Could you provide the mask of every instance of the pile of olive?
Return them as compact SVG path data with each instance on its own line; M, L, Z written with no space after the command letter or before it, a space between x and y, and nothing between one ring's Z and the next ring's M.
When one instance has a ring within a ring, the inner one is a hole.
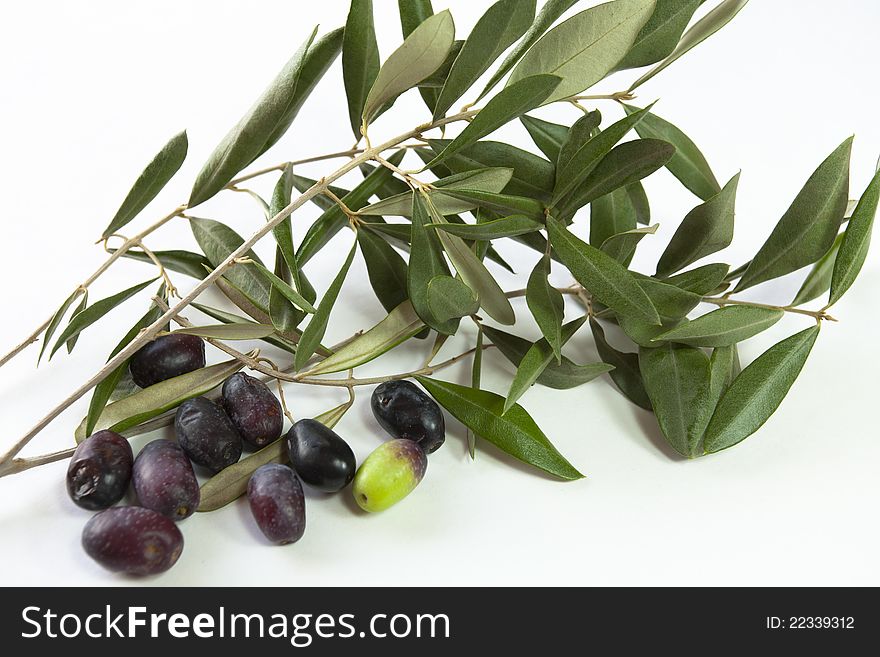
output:
M240 372L224 381L219 404L205 397L190 398L177 408L174 425L177 442L161 439L146 444L135 458L128 440L113 431L100 430L83 441L74 452L67 473L67 488L72 501L86 510L101 510L84 526L82 547L92 558L110 570L136 575L159 574L174 565L183 549L183 536L176 524L199 509L200 489L194 465L212 475L239 461L245 447L260 449L281 438L284 418L280 402L263 382ZM411 382L394 381L381 384L374 390L370 405L379 424L394 438L376 448L358 468L352 447L330 428L311 418L296 421L284 437L289 464L269 463L254 470L246 490L253 519L269 541L280 545L298 541L306 529L304 485L326 493L337 493L349 485L360 508L372 512L384 510L406 497L424 477L428 455L445 442L444 416L437 404ZM143 388L205 366L204 341L193 336L170 334L152 341L133 356L129 365L133 380ZM117 506L132 484L139 506Z

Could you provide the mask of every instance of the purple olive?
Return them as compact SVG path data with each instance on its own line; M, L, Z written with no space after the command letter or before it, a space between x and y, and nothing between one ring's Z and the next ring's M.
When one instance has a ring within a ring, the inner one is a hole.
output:
M418 443L428 455L436 450L445 442L445 421L442 411L435 401L413 383L401 379L380 384L374 391L371 398L371 406L374 416L382 427L395 438L411 440Z
M200 499L199 485L189 459L180 446L174 442L160 439L147 444L138 455L134 463L132 481L141 505L176 521L185 519L194 513L198 507Z
M243 439L257 447L262 447L278 439L281 435L283 427L283 417L281 404L264 382L243 373L235 373L224 382L222 390L222 405Z
M148 343L134 354L129 363L129 369L133 380L139 387L144 388L160 382L201 368L205 366L205 343L200 337L183 334L170 334L159 337Z
M114 507L98 513L86 523L82 536L82 546L90 557L109 570L134 575L152 575L166 571L176 563L183 549L183 536L174 522L154 511L139 507Z
M175 417L175 431L178 442L192 462L205 467L216 473L237 462L242 454L242 440L236 428L221 406L213 401L204 397L198 397L183 402L178 408Z
M304 533L306 521L304 493L298 477L289 467L275 462L259 467L253 474L248 484L247 493L252 514L257 524L268 540L281 545L298 541Z
M103 430L97 432L82 442L76 449L70 461L67 473L67 490L73 502L84 509L93 510L104 509L114 505L124 496L132 475L133 456L131 446L127 440L115 432Z

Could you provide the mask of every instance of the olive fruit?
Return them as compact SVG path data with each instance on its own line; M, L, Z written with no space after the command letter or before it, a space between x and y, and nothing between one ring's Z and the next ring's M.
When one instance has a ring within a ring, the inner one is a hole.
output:
M364 511L375 512L384 510L395 504L412 492L424 476L427 465L427 456L418 443L405 439L394 439L382 444L371 453L358 469L354 479L353 492L356 502Z
M82 546L90 557L109 570L134 575L151 575L163 572L172 567L178 559L183 549L183 536L175 523L157 512L142 507L114 507L98 513L86 523L82 536Z
M170 518L175 521L185 519L194 513L199 505L200 493L199 485L188 457L179 445L171 441L160 439L149 443L140 452L134 462L132 482L141 505Z
M376 419L387 432L396 438L408 439L419 443L426 453L433 453L445 442L445 423L443 414L436 402L414 384L408 381L398 380L383 383L374 390L371 399L371 408Z
M222 388L222 401L223 407L244 440L257 447L263 447L281 436L283 425L282 409L278 400L265 383L244 373L236 373L226 380Z
M192 462L205 467L215 473L237 462L242 454L242 439L229 417L220 405L205 397L197 397L183 402L178 408L175 417L175 431L178 442Z
M148 343L134 354L129 363L129 369L133 380L139 387L144 388L174 377L205 367L205 343L200 337L183 334L170 334L159 337Z
M347 486L355 476L356 460L354 453L348 444L330 428L313 419L303 419L295 423L287 434L287 446L291 465L305 484L326 492L336 492Z
M298 541L304 533L306 521L305 512L305 500L302 486L296 474L287 466L276 463L269 463L258 468L250 478L247 489L247 494L252 515L265 537L274 543L283 545Z
M73 502L84 509L93 510L105 509L112 506L124 496L132 475L133 453L128 441L115 432L103 430L97 432L78 445L70 461L67 473L67 490Z

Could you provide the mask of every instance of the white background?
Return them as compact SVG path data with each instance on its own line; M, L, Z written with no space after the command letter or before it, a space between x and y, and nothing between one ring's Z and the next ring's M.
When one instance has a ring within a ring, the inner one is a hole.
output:
M737 448L690 463L676 457L664 445L651 415L632 406L604 379L564 393L535 387L521 401L565 455L589 477L573 484L553 482L481 443L475 463L467 457L462 426L451 419L447 445L432 457L426 479L406 502L383 514L369 517L355 510L347 492L334 497L309 496L308 532L298 544L280 549L265 544L242 501L215 514L197 515L181 524L187 547L174 570L148 582L165 585L550 584L835 585L880 584L876 411L880 262L875 248L858 282L832 312L842 321L826 325L792 394L762 430ZM200 164L317 23L326 31L344 23L348 3L271 1L33 2L8 5L0 25L0 157L3 292L0 349L10 348L40 323L104 258L95 241L142 167L165 140L182 128L189 129L190 153L182 171L128 231L135 232L185 199ZM816 165L853 132L852 196L864 189L880 151L876 57L877 2L855 1L755 0L724 30L638 90L642 104L660 97L656 112L679 125L700 145L722 183L741 168L735 241L724 260L737 266L756 250ZM128 584L89 561L78 544L87 514L67 500L61 463L0 480L0 583L5 584ZM83 335L77 350L35 370L36 346L0 371L0 446L7 446L93 372L147 301L132 301ZM338 62L313 94L288 134L256 166L348 148L352 142ZM660 234L645 240L636 265L648 269L685 213L698 202L663 170L646 181ZM383 314L369 289L359 255L330 323L330 343L375 322ZM246 196L225 193L199 208L196 214L226 221L248 235L263 221L259 211ZM370 415L366 388L338 428L362 459L384 438ZM426 119L420 97L411 91L372 128L375 142ZM85 399L53 423L27 450L34 453L67 447L85 408ZM324 290L353 238L347 231L308 266L318 290ZM295 415L313 415L342 401L341 391L288 388ZM124 261L92 289L94 300L153 275L147 266ZM383 58L401 41L395 2L377 0L377 22ZM373 375L417 367L428 344L419 342L362 370ZM795 316L742 347L745 361L810 321ZM798 287L803 272L753 291L754 299L786 304ZM484 385L503 394L513 369L495 353L487 352ZM191 248L193 240L182 220L147 242L153 248ZM488 3L457 0L451 4L460 35L465 35ZM568 348L579 363L597 358L585 329ZM524 275L537 256L514 245L500 248ZM629 72L599 84L593 93L623 89L638 73ZM574 107L553 107L540 115L569 123L578 116ZM299 237L317 212L310 206L294 216ZM506 127L498 136L529 145L519 124ZM468 330L443 350L450 355L466 348L473 336ZM516 309L528 336L537 333L521 300ZM498 274L506 289L521 287L525 278ZM299 170L317 176L333 169L332 161ZM466 366L442 375L463 383L470 375ZM619 109L603 104L607 121L619 118ZM253 186L266 193L274 181L267 179Z

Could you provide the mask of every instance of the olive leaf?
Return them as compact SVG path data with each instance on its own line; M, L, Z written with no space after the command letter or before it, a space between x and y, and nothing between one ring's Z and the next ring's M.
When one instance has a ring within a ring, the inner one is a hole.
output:
M39 364L55 332L69 309L83 293L82 289L78 288L63 302L59 308L51 318L43 334L42 344L37 363Z
M305 276L301 271L301 266L296 254L292 230L292 220L289 215L273 229L272 234L284 262L290 274L290 278L297 292L301 294L305 300L311 304L316 300L316 293ZM269 216L274 217L291 203L292 190L295 184L293 171L293 167L287 166L283 171L273 191L269 207ZM273 295L277 298L277 294Z
M322 298L315 313L301 334L294 360L295 370L301 370L319 347L324 336L332 309L338 297L341 288L346 278L357 249L357 242L355 241L339 271Z
M641 228L636 228L612 235L602 242L600 249L625 266L628 266L634 255L639 242L647 235L655 234L660 224L654 224L654 225ZM601 197L591 204L591 208L602 199L607 197Z
M666 165L667 169L688 189L704 201L710 199L720 192L721 188L704 156L690 138L676 126L653 113L648 113L635 128L640 137L660 139L675 145L676 152ZM627 114L638 112L639 108L623 104Z
M730 246L734 232L735 200L740 174L738 173L730 180L718 194L692 209L685 217L673 236L657 263L657 276L668 276L704 257Z
M450 320L443 322L436 320L431 313L427 298L427 289L430 281L436 276L450 273L443 255L439 237L436 232L425 228L430 222L427 205L421 194L412 194L412 205L411 250L407 275L407 284L408 294L415 312L425 324L439 333L453 335L458 327L458 320Z
M214 475L200 486L199 512L207 512L216 510L234 501L246 493L247 487L252 474L260 467L269 463L286 463L289 459L286 440L281 438ZM352 405L349 401L315 417L314 419L332 429Z
M252 340L261 339L272 335L275 331L274 326L249 322L242 322L238 323L223 323L215 325L184 327L168 332L172 334L182 334L221 340Z
M816 325L787 338L767 350L739 374L721 398L706 430L704 443L706 452L713 453L737 444L759 429L778 407L793 384L802 369L819 333L820 326Z
M433 15L431 0L398 0L398 5L403 39L407 38L420 24ZM428 108L432 113L439 95L439 89L419 87L419 92ZM434 76L432 75L419 82L421 83ZM450 54L455 46L455 41L452 47ZM440 66L441 70L446 62Z
M548 217L547 222L551 243L554 249L575 278L582 285L599 301L622 315L632 315L652 324L660 325L660 317L650 299L632 274L618 262L598 249L587 244L575 236L560 222L552 217Z
M391 311L407 299L407 264L397 251L383 239L368 230L357 230L357 237L358 243L366 264L368 276L371 285L378 299L387 312Z
M242 368L243 364L237 360L231 360L219 364L206 367L166 380L143 389L130 396L107 405L95 423L94 430L106 429L119 432L142 423L180 405L185 400L202 395L220 385L230 376ZM77 443L87 438L85 418L74 432Z
M632 91L650 79L670 65L686 53L716 32L733 19L738 12L747 4L748 0L723 0L684 34L673 51L668 56L638 79L629 87L628 91Z
M411 302L407 300L391 311L377 324L312 367L305 375L310 376L331 373L350 369L368 362L380 356L399 344L419 333L425 325L414 311Z
M707 295L718 287L727 275L730 267L723 263L710 263L664 279L664 282L701 296Z
M315 85L339 54L343 34L341 29L330 33L315 43L317 27L247 113L225 137L210 156L198 175L187 204L191 208L209 199L226 186L234 176L277 142L290 126Z
M636 38L632 46L624 58L615 67L615 71L646 66L656 63L671 54L678 44L685 29L696 10L705 0L657 0L653 13Z
M874 176L863 194L853 213L843 237L839 253L835 261L831 285L831 292L828 305L836 303L851 286L864 264L870 242L871 233L880 195L880 170Z
M603 79L627 53L654 10L654 0L618 0L593 7L575 15L549 31L523 56L508 80L508 85L537 74L551 74L561 77L562 81L546 102L553 102L584 91Z
M693 346L712 347L721 347L730 346L754 336L778 322L784 316L784 311L756 306L742 305L733 305L720 308L698 318L680 325L658 336L655 340L679 342Z
M540 9L534 21L518 44L510 51L500 66L492 76L477 99L477 103L490 92L507 73L509 73L522 57L562 14L575 4L579 0L547 0Z
M640 369L638 354L619 351L610 346L606 339L604 331L599 323L591 317L590 324L598 354L602 361L614 367L608 374L622 394L635 404L646 410L652 410L652 406L646 391Z
M351 126L356 139L360 141L363 110L367 96L377 76L380 66L380 60L374 25L372 0L352 0L344 29L342 48L342 58L343 78Z
M441 406L478 435L510 455L563 480L574 480L584 477L556 449L527 412L520 405L515 405L503 414L504 398L489 391L475 389L427 377L419 376L417 380Z
M844 236L843 232L837 236L828 252L814 264L795 296L790 305L797 306L804 304L817 298L829 291L831 285L835 261Z
M180 273L200 280L204 279L210 267L210 263L206 257L200 254L184 250L168 250L164 251L153 251L153 254L167 270ZM140 261L154 266L153 260L143 251L133 249L129 249L121 256ZM110 249L109 253L114 253L116 249Z
M246 318L229 312L194 302L190 305L211 318L224 323L235 324L252 323L259 326L259 323L251 322ZM296 349L296 344L277 335L270 335L262 338L262 340L289 353L295 353ZM298 338L298 332L290 332Z
M607 253L603 246L607 241L616 235L623 234L636 229L637 223L637 217L628 192L626 188L620 187L610 193L595 199L590 205L590 226L589 241L591 245L601 248Z
M473 224L439 223L427 225L429 227L454 235L467 240L490 240L521 235L542 229L543 224L529 217L515 214L484 222Z
M561 148L569 133L569 129L565 126L526 115L522 115L520 120L537 147L551 162L557 162Z
M268 280L274 291L279 292L282 296L299 309L307 313L316 313L316 308L298 292L294 289L282 279L272 272L259 262L255 261L251 261L246 264L239 264L235 267L254 267Z
M471 388L477 390L481 388L482 363L483 353L484 349L483 344L483 325L478 323L478 331L475 343L474 354L471 377ZM467 428L467 436L468 448L471 459L474 460L475 456L476 436L473 431Z
M635 182L625 187L630 197L630 201L635 209L637 218L637 223L647 226L650 224L651 216L651 212L649 202L643 185L639 182Z
M80 302L73 312L71 321L80 313L86 309L88 305L88 300L89 294L87 288L83 293ZM72 353L78 339L79 335L78 333L67 340L65 344L68 354Z
M473 290L479 301L481 307L490 317L503 324L514 324L515 315L511 304L495 279L488 271L483 263L459 237L444 231L438 231L441 245L464 283ZM446 223L446 219L436 211L429 196L425 193L425 205L434 223ZM429 297L429 311L431 305Z
M526 299L528 307L543 335L556 357L557 363L561 363L562 335L561 331L564 314L564 301L561 293L551 285L548 279L551 267L551 262L549 254L545 254L535 266L529 277L526 290Z
M514 169L508 168L490 167L452 175L433 182L432 189L428 193L437 211L443 215L456 214L476 208L477 203L452 197L449 192L456 190L499 192L510 182ZM359 215L411 216L413 208L413 193L410 191L383 199L359 210Z
M102 234L102 239L107 239L135 218L156 196L177 172L185 159L188 147L188 142L186 132L182 131L171 138L155 156L142 172L107 227Z
M442 322L467 316L476 313L480 306L480 300L472 288L461 280L442 274L431 279L428 284L427 293L427 301L429 310L436 321Z
M559 83L559 78L551 75L534 75L522 79L516 83L507 87L495 96L477 113L460 134L427 164L425 169L438 163L493 132L505 124L540 105L553 91Z
M700 455L700 442L702 438L701 405L709 390L709 365L707 356L699 349L685 345L671 343L657 348L639 348L639 364L645 386L661 429L668 443L679 453L690 458Z
M365 100L362 116L363 125L369 125L378 113L384 106L431 74L442 65L453 43L455 29L451 14L446 10L440 13L424 19L405 39L401 46L393 52L381 67Z
M526 32L531 25L535 16L536 0L497 0L479 19L462 47L449 72L434 109L433 118L437 120L446 114L447 110L467 91L504 51Z
M558 156L555 160L557 169L561 171L570 165L573 158L578 152L593 136L598 134L598 130L602 119L601 113L597 110L587 112L575 121L568 130L559 148Z
M122 303L135 295L154 282L157 278L153 278L115 294L97 301L72 317L66 328L62 331L49 354L50 360L60 347L102 318L109 312Z
M812 263L822 257L832 245L844 216L847 203L849 183L849 163L852 141L852 136L831 153L815 171L782 217L737 284L733 291L741 291L765 281L785 275Z
M250 317L260 323L271 323L268 306L259 306L250 300L246 295L233 285L223 278L219 278L214 282L219 291L237 307Z
M617 319L620 326L629 337L640 346L649 347L657 346L655 340L668 329L680 323L687 314L701 302L702 297L698 295L650 277L639 274L635 274L636 281L651 301L658 313L662 322L661 326L646 321L642 318L632 315L618 315Z
M301 268L341 230L349 224L349 219L341 208L334 201L331 206L309 227L296 254L298 264ZM386 182L393 178L393 173L389 168L379 167L372 172L350 192L343 195L340 200L352 211L361 211L368 202L369 198L379 191ZM388 162L396 166L400 164L405 153L401 150L388 157Z
M532 198L526 197L473 190L457 189L449 189L445 194L456 199L467 202L479 207L503 214L516 213L535 219L541 219L544 215L544 204Z
M420 91L434 91L438 95L445 84L453 65L461 50L465 42L462 40L455 40L440 67L430 75L419 82L417 86ZM432 105L436 107L436 101L432 101Z

